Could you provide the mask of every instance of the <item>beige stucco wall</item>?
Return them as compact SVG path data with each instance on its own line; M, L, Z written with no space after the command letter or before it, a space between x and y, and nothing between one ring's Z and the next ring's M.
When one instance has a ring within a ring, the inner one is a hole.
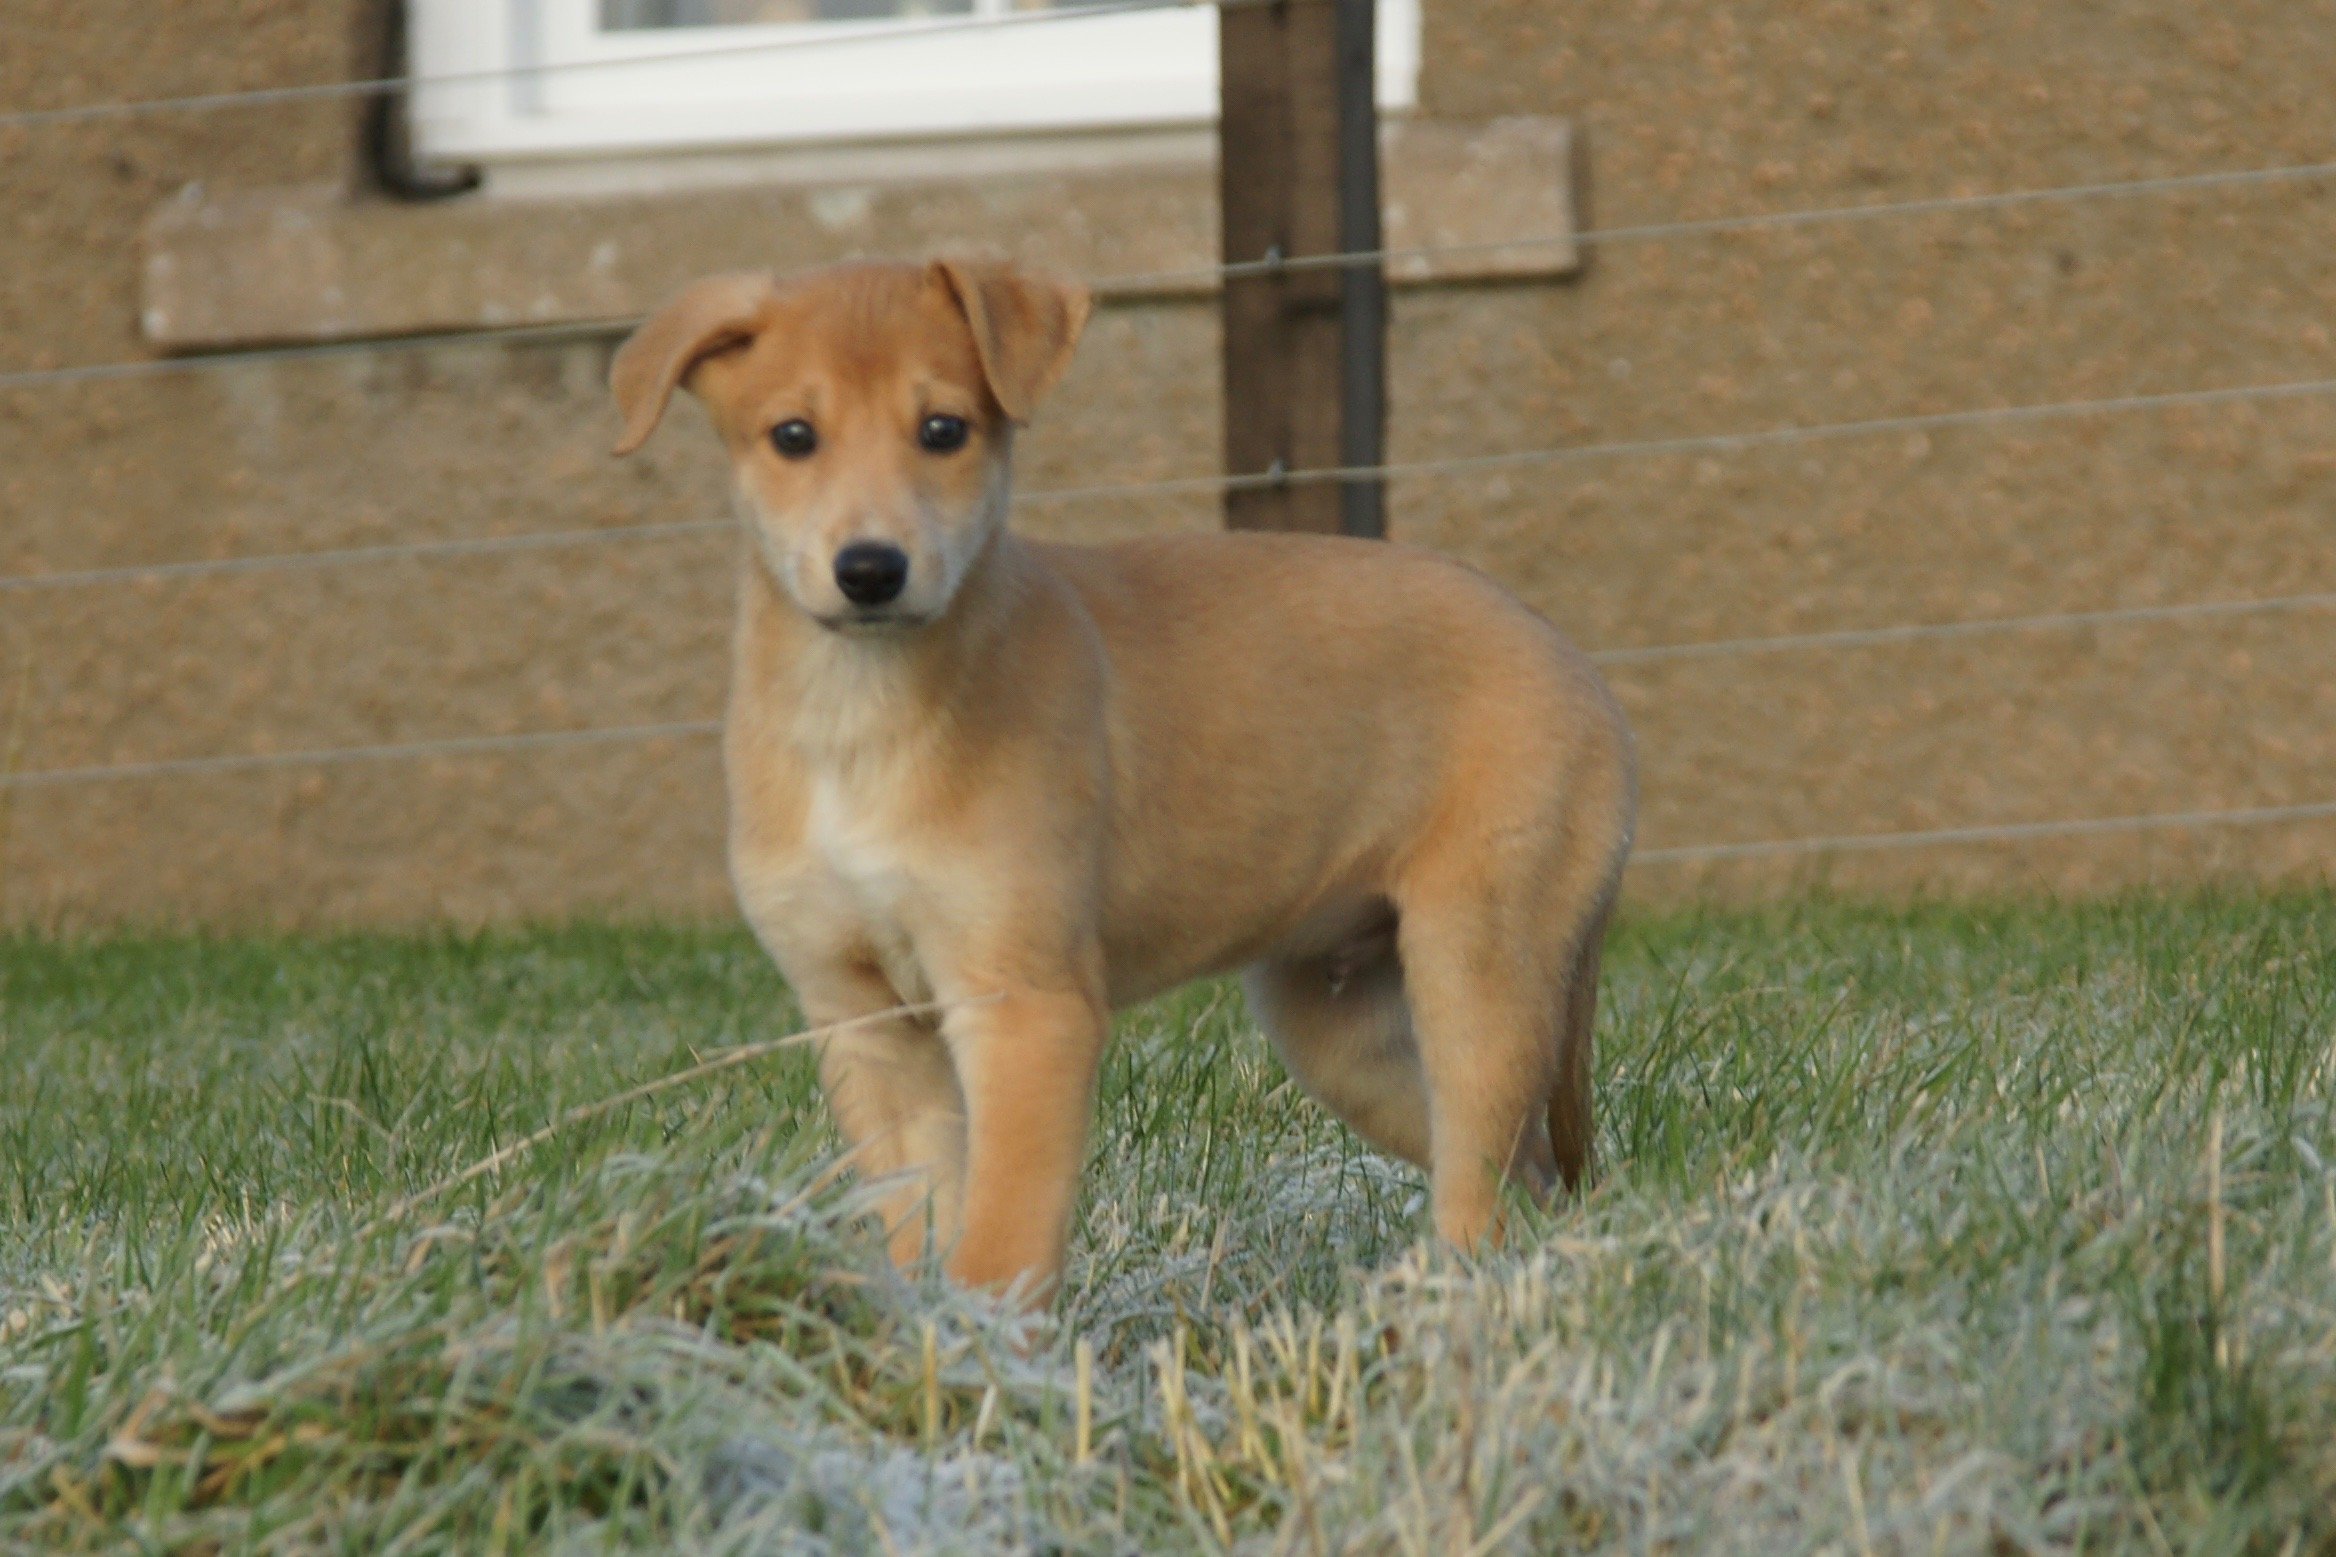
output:
M1608 246L1581 280L1407 291L1397 304L1393 439L1402 459L2336 374L2336 183ZM2336 587L2336 402L2308 399L1698 455L1604 460L1400 484L1396 532L1477 559L1594 647ZM2003 7L1428 0L1426 114L1452 121L1565 114L1589 134L1598 226L2317 159L2336 139L2336 6L2138 0ZM1647 846L2336 799L2336 611L1615 668L1645 752ZM703 537L523 556L0 597L0 707L20 771L120 760L710 717L720 706L727 544ZM0 396L0 572L709 516L721 510L716 456L688 412L636 463L605 460L604 344L460 346ZM718 775L706 741L14 790L0 910L14 920L394 920L724 910ZM136 233L154 205L192 179L214 189L354 178L349 112L319 107L0 133L0 369L138 354ZM0 28L0 103L27 106L330 78L369 64L365 7L212 1L160 9L36 0ZM1814 877L1857 890L2100 889L2134 881L2325 874L2336 824L2313 823L1639 872L1641 898L1771 889ZM1213 308L1191 299L1114 305L1025 451L1026 485L1146 478L1206 468L1218 448ZM1211 520L1205 503L1123 501L1032 515L1032 528L1084 537Z

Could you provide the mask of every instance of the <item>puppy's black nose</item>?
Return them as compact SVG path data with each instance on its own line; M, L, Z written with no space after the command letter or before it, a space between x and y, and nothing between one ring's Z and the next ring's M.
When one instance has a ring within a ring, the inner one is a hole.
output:
M852 603L862 606L878 606L886 604L898 597L906 583L910 566L909 559L899 547L879 542L856 542L842 548L835 560L835 576L840 591Z

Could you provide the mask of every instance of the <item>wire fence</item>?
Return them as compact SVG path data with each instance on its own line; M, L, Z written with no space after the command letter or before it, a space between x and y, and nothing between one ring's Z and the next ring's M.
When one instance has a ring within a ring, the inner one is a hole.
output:
M1017 493L1017 506L1038 507L1141 498L1214 495L1281 484L1440 478L1588 461L1735 453L1830 440L2336 396L2336 377L1956 409L1832 422L1243 475L1208 474ZM1385 247L1091 278L1100 293L1129 295L1258 276L1539 249L1722 237L1883 220L1997 213L2054 204L2178 195L2316 182L2336 177L2336 160L1653 223L1442 246ZM2168 602L1604 648L1590 657L1610 667L1749 655L1849 651L2011 634L2090 630L2336 609L2336 592L2303 592L2252 598ZM0 575L0 596L654 543L729 534L733 521L611 526ZM677 721L608 727L485 734L279 752L225 753L0 773L0 791L713 737L718 721ZM1680 864L2088 837L2142 831L2272 826L2336 818L2332 801L1675 846L1639 850L1638 862ZM536 326L498 327L0 372L0 395L467 344L554 344L619 337L639 321L631 316ZM784 52L867 40L859 29L612 60L582 61L0 113L0 132L250 106L356 98L433 86L739 53ZM888 35L969 32L1157 10L1286 4L1283 0L1113 0L1104 3L886 28Z

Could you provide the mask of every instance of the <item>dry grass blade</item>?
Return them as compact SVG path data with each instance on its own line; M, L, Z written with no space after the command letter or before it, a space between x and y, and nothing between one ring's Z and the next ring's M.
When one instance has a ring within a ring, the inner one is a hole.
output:
M574 1107L550 1123L476 1161L469 1166L393 1203L367 1226L368 1230L400 1219L445 1194L496 1171L564 1131L605 1116L644 1099L785 1050L815 1043L843 1032L904 1017L933 1017L993 1001L994 995L962 1001L907 1004L772 1039L737 1046L700 1063L593 1102Z

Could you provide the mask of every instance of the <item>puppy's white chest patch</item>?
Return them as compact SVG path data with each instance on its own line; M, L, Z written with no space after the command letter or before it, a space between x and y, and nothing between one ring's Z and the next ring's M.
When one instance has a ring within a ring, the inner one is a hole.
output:
M898 823L888 815L889 786L878 784L851 785L824 775L813 782L804 835L804 846L820 863L833 891L843 900L833 907L855 919L890 982L905 1001L931 1000L931 985L916 954L907 923L918 886L898 846Z
M867 792L875 786L848 787L837 778L822 776L813 781L805 823L804 844L853 895L869 906L895 902L907 883L895 849L888 842L881 795Z

